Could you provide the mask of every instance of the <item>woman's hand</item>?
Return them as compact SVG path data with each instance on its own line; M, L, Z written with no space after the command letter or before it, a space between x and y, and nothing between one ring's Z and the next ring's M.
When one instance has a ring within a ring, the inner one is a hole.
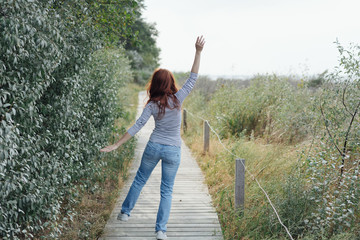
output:
M204 40L203 36L199 37L198 36L195 44L195 47L197 52L201 52L203 49L205 42L205 38Z
M191 72L198 74L200 63L200 56L203 49L205 42L205 40L202 35L201 37L197 37L197 39L195 45L196 51L194 61L191 70Z
M105 147L101 149L100 148L100 152L110 152L117 149L119 146L116 144L112 144L114 145L110 145Z
M110 152L117 149L119 147L126 142L132 137L127 131L120 139L118 142L112 145L107 146L101 149L100 148L100 152Z

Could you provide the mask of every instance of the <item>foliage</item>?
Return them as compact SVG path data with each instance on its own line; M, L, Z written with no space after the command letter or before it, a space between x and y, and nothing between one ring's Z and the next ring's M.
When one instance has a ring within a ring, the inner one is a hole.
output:
M144 7L142 2L142 0L87 0L88 6L87 10L91 16L92 23L95 27L100 32L100 36L109 44L116 45L121 44L125 42L130 42L134 44L139 44L143 39L139 37L139 32L136 28L136 20L140 14L140 10Z
M206 101L209 101L213 96L216 91L220 88L226 86L230 86L233 88L240 89L248 86L250 81L251 80L245 79L247 80L239 79L233 80L221 78L219 78L215 81L210 79L208 76L204 75L199 75L196 85L194 87L194 91L196 91L201 94L205 97ZM190 72L173 72L175 78L180 87L181 86L185 83L185 82L189 76Z
M289 78L272 75L259 75L250 80L250 85L245 88L235 90L233 86L224 86L215 93L210 102L212 114L215 118L216 124L222 136L230 135L239 136L243 134L248 136L252 135L256 137L264 137L269 141L274 140L288 142L288 143L297 142L305 138L311 129L311 122L314 117L309 109L311 101L310 92L305 88L295 88L289 83Z
M141 9L144 8L143 1L139 0L84 0L76 1L59 0L55 1L49 1L53 3L49 6L59 12L63 12L64 16L68 16L62 20L64 20L69 23L77 22L92 27L96 33L96 37L102 40L106 45L115 46L121 45L125 42L130 42L133 44L139 44L141 39L138 38L139 32L133 28L136 26L135 21L140 14Z
M156 38L158 34L155 24L147 23L142 17L141 11L145 8L143 0L94 0L66 1L54 1L53 6L57 11L65 12L64 15L71 16L76 16L78 21L91 27L95 30L95 37L102 40L102 43L107 46L122 47L126 48L126 54L131 61L131 65L133 72L135 82L143 84L148 80L154 70L158 66L160 49L156 45ZM69 17L63 20L73 23L75 20Z
M114 152L103 154L102 160L104 163L100 174L97 175L90 188L85 189L79 193L77 202L69 207L77 214L71 220L64 223L59 239L97 239L102 235L105 225L108 220L110 215L119 196L119 192L124 182L128 175L128 168L134 155L135 143L135 138L132 138L120 148ZM123 106L127 106L123 117L116 120L114 125L120 130L112 138L109 142L114 142L119 138L118 134L122 134L127 130L123 126L127 126L133 122L136 115L138 97L138 93L140 87L132 83L120 88L117 101L121 101ZM68 218L64 210L59 219ZM40 231L36 236L42 236L47 235Z
M329 71L324 71L323 73L316 75L310 78L306 83L307 87L316 89L317 88L321 87L325 80L325 76L328 72Z
M155 39L158 35L158 32L155 27L155 24L146 23L139 15L135 22L134 26L134 30L139 33L139 37L142 41L139 43L133 43L129 42L124 46L127 50L127 55L131 61L132 68L134 69L134 79L136 83L142 84L146 83L149 79L153 72L158 66L160 50L156 45Z
M111 49L96 51L102 42L96 39L96 31L89 21L86 9L88 5L83 1L72 2L64 1L59 5L54 1L8 1L0 0L0 29L1 33L0 38L0 118L1 124L0 133L0 183L1 202L0 215L0 235L3 239L30 238L38 231L51 226L53 230L48 237L57 237L62 226L58 218L62 205L75 200L78 193L77 188L87 188L92 186L93 179L96 178L103 166L98 149L105 144L113 130L112 126L116 118L123 116L123 110L117 98L117 91L123 84L131 79L130 65L123 50Z
M340 54L340 63L333 73L326 75L326 80L322 89L321 96L316 102L318 109L321 113L322 120L321 131L318 137L316 148L308 156L304 157L306 165L306 171L311 188L308 192L312 199L316 208L306 222L311 231L317 234L326 232L329 238L334 234L354 229L359 223L360 189L359 174L360 160L360 143L359 139L360 127L359 113L360 103L360 72L359 68L360 60L360 47L352 44L348 50L337 43Z
M360 57L360 47L355 44L346 49L337 43L340 54L339 65L333 71L325 72L307 81L298 81L298 85L289 77L271 75L255 76L247 87L239 87L229 84L212 84L216 86L213 94L207 94L205 89L210 86L202 87L191 94L185 105L190 112L209 120L214 129L218 131L223 142L233 153L247 160L247 168L252 171L269 195L282 219L295 239L358 239L360 229L360 168L360 121L359 117L360 103ZM192 122L192 115L188 114L188 132L184 134L186 141L198 153L200 165L205 172L207 181L223 228L225 239L288 239L276 216L261 192L249 176L246 185L246 200L244 212L237 213L233 208L234 158L220 147L215 135L210 145L210 153L205 154L200 150L202 142L202 124ZM298 150L298 154L281 154L276 150L281 147ZM282 158L288 159L278 165Z

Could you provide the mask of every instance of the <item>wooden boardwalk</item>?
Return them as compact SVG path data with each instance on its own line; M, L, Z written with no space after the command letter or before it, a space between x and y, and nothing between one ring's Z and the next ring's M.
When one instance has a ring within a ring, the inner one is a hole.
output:
M181 163L176 178L174 188L172 206L169 221L167 225L168 240L214 240L223 239L221 229L216 212L212 205L210 196L201 171L186 145L182 142ZM105 227L103 235L99 239L103 240L128 239L132 240L149 239L155 239L155 229L156 216L160 198L161 166L160 162L154 170L147 183L143 189L136 205L132 212L128 222L123 222L116 219L121 209L121 205L124 200L134 178L140 162L142 154L154 126L153 118L151 117L146 125L137 133L138 141L134 161L130 170L129 178L121 192L114 209ZM139 104L137 114L137 118L141 114L144 104L144 100L146 96L145 92L140 92L139 97Z

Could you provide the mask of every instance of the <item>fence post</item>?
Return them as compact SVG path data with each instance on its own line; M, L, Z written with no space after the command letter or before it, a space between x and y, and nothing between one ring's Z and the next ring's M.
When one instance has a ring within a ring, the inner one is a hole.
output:
M184 134L187 130L187 112L185 108L183 110L183 128Z
M245 195L245 159L236 159L236 163L235 180L235 208L238 209L242 208L244 207Z
M209 125L207 120L205 120L204 123L204 152L208 152L209 150L209 134L210 130Z

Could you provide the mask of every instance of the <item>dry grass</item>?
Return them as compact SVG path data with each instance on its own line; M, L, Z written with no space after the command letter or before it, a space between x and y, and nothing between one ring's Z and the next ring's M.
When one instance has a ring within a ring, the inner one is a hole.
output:
M205 176L206 181L215 207L218 213L224 234L225 239L253 239L247 237L246 231L254 227L257 223L262 224L259 219L263 218L263 209L268 207L269 204L264 195L248 173L246 174L245 197L245 216L241 222L241 225L237 224L238 219L233 210L234 206L235 161L235 157L223 149L216 136L211 136L210 145L210 150L207 154L203 152L203 138L201 134L192 134L193 130L192 129L183 135L185 141L192 151ZM298 159L298 151L305 146L290 146L278 144L266 144L266 140L260 139L249 141L234 138L224 140L224 145L236 155L246 160L246 167L254 175L269 194L272 199L276 198L278 193L279 187ZM196 124L189 127L197 127L200 125Z
M71 223L65 226L65 229L62 233L60 239L68 240L71 239L97 239L101 235L105 225L115 205L117 199L119 195L120 190L123 186L124 182L124 173L119 173L118 181L116 182L108 178L101 187L102 191L99 191L94 194L86 192L83 193L80 203L74 207L74 210L77 214ZM128 169L130 162L126 162L124 169Z

